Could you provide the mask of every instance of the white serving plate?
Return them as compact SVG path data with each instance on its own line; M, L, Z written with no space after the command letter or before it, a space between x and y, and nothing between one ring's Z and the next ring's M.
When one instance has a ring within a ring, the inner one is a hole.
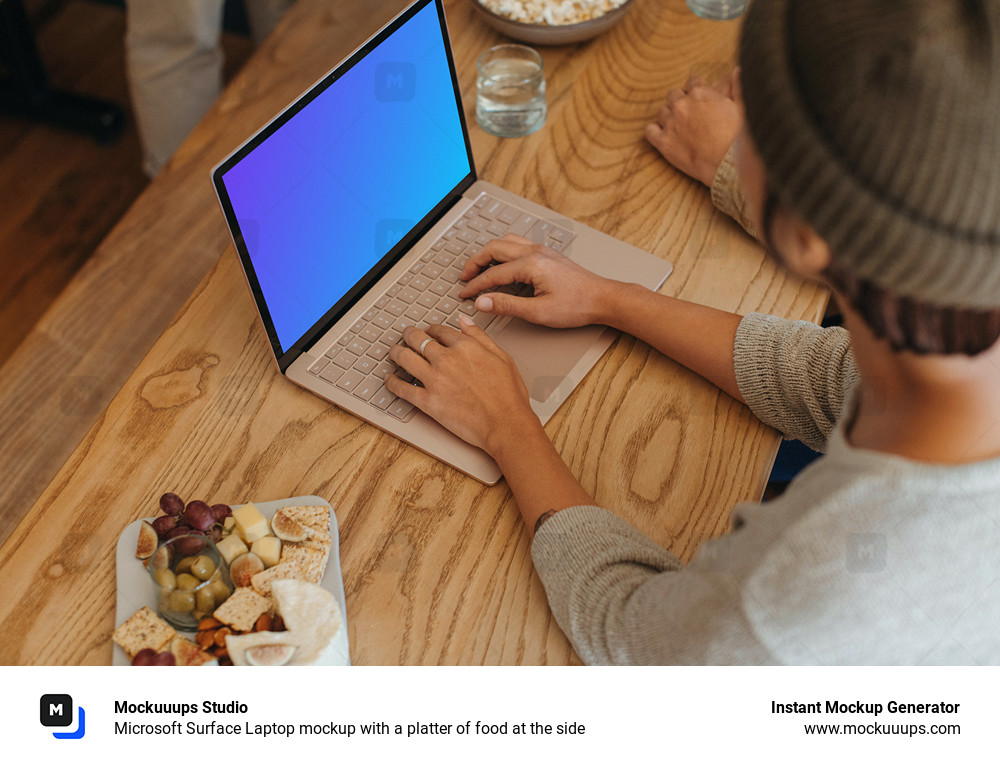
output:
M135 553L141 519L130 523L120 534L116 549L116 567L117 589L115 626L120 625L142 607L147 606L156 611L156 596L153 584L141 560L136 558ZM281 507L315 505L330 508L331 551L321 586L333 594L339 605L344 621L344 639L347 643L347 615L345 595L339 556L339 534L336 516L326 500L316 496L302 496L287 499L254 503L264 516L270 519ZM131 665L125 653L116 643L113 647L113 665ZM193 640L194 632L177 631ZM237 507L244 503L237 503L231 507ZM152 521L155 516L144 520Z

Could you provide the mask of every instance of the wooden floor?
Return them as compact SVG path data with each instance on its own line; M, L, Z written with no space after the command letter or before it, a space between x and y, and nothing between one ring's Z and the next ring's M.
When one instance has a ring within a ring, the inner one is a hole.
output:
M35 0L25 3L36 25L37 43L51 83L56 88L114 101L126 108L128 125L121 137L111 146L99 146L89 137L56 128L0 117L0 366L4 363L148 182L141 170L139 142L129 107L124 62L125 10L88 0ZM252 50L248 39L226 33L223 38L228 75L241 66Z

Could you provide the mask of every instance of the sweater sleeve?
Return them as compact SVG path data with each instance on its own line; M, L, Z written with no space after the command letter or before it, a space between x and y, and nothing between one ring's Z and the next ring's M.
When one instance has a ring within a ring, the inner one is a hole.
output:
M730 536L701 545L694 562L688 566L616 515L595 506L579 506L560 511L543 525L533 541L532 556L556 620L580 656L587 664L765 664L774 661L766 649L756 638L742 604L739 569L729 557Z
M848 332L842 328L822 328L807 322L795 322L763 314L750 314L743 318L737 331L734 349L734 361L737 384L746 402L757 417L789 438L799 439L813 449L823 452L829 436L841 415L850 389L858 378Z
M759 239L757 231L750 213L748 202L742 188L739 184L734 157L735 141L722 160L711 185L711 196L713 204L718 210L731 217L752 237Z

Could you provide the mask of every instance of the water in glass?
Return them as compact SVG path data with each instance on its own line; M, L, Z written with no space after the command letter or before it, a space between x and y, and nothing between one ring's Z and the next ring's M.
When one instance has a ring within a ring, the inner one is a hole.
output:
M745 12L749 4L749 0L687 0L688 7L697 15L704 18L716 20L727 20L737 18Z
M504 45L494 47L481 56L478 65L476 114L477 120L484 130L494 135L505 137L526 136L538 130L544 123L546 115L545 83L541 57L533 49L518 45Z

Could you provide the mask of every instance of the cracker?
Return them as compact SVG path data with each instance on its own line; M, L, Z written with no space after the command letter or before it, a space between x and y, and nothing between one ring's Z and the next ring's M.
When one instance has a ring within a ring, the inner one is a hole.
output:
M298 575L292 579L299 579L318 584L322 581L325 572L330 550L329 545L308 541L304 543L288 543L283 546L280 563L287 562L294 564L298 571Z
M112 639L124 650L130 660L142 649L149 648L159 651L177 635L175 630L148 607L144 606L118 627L112 635Z
M248 631L252 629L258 617L271 609L270 599L248 587L236 588L232 595L216 609L213 616L221 622L239 631Z
M299 546L304 548L308 548L320 551L326 555L328 555L331 549L331 541L308 540L308 539L300 543L294 543L293 545Z
M174 654L176 665L183 666L200 666L217 659L215 656L201 650L199 646L190 640L177 634L170 643L168 650Z
M294 579L302 579L299 567L296 563L289 561L283 561L270 568L258 573L251 578L251 586L258 593L270 599L271 593L271 582L275 580Z
M326 506L288 506L278 510L307 528L309 534L306 540L316 540L322 542L331 542L330 527L330 509Z

